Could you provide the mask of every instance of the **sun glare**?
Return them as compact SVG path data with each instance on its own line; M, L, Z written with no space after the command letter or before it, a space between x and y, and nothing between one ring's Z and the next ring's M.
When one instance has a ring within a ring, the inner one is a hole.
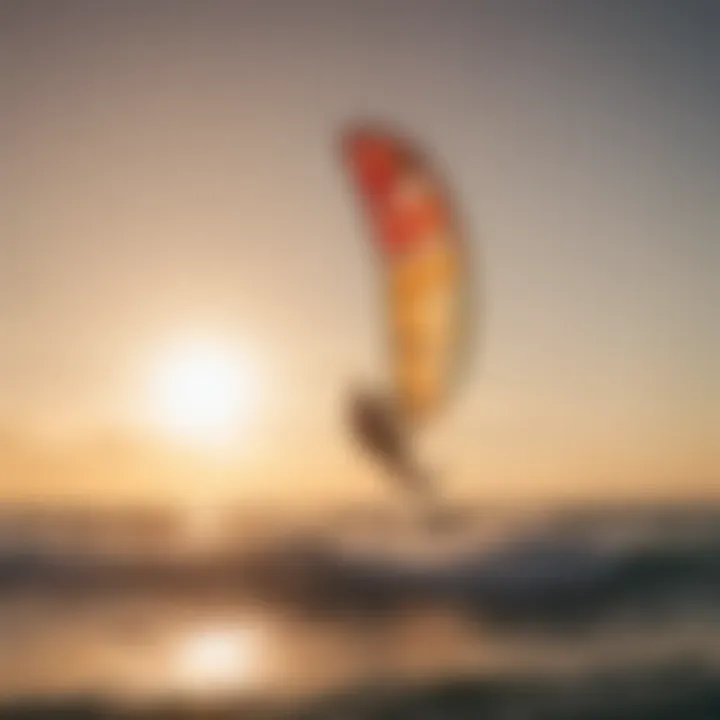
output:
M260 657L258 638L255 632L248 628L221 628L205 630L186 638L179 647L176 658L179 677L187 686L200 690L217 690L223 688L238 688L246 685L255 679L259 671Z
M159 364L154 383L155 407L158 424L172 436L189 441L200 441L204 443L221 443L234 439L257 411L258 378L247 357L231 347L208 342L197 342L169 350Z

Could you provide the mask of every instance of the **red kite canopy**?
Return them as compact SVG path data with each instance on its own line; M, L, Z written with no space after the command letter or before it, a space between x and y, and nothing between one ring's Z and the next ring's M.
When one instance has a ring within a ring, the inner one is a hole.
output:
M443 405L455 380L466 339L466 269L460 232L454 220L444 187L427 158L405 139L381 129L362 128L349 131L343 139L343 155L358 192L383 267L387 293L387 322L392 348L393 397L397 408L408 423L416 425L432 418Z

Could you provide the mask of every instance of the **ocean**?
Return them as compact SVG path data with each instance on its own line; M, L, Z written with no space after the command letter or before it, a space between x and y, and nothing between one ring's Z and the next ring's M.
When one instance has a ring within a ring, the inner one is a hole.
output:
M522 512L490 508L447 508L429 518L371 506L337 509L306 518L273 510L187 514L155 511L60 510L8 507L0 515L0 717L479 718L518 720L541 718L720 718L720 507L688 504L556 507Z

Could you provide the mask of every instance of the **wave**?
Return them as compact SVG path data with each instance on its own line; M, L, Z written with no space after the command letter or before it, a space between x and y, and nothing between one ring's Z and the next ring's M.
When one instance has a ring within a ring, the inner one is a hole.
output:
M455 609L498 623L542 623L568 627L622 613L634 613L645 622L675 614L703 612L720 619L720 508L682 508L590 509L564 510L525 520L493 519L500 530L489 536L487 516L464 512L446 519L442 527L409 530L386 524L379 530L376 522L368 534L357 520L353 540L348 542L350 524L343 522L344 535L327 522L313 528L287 529L270 540L241 546L226 544L209 553L191 554L162 550L153 554L100 550L91 543L71 550L57 547L47 526L41 528L48 542L30 536L23 544L0 546L0 593L12 588L41 586L53 590L145 589L201 592L209 589L258 595L298 609L327 612L392 612L414 602L451 603Z

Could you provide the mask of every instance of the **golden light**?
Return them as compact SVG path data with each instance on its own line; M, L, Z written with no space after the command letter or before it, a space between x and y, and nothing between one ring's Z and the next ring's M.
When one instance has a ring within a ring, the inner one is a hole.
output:
M184 440L221 443L231 440L243 429L257 411L259 378L247 355L228 345L204 341L197 341L183 346L169 349L159 364L154 381L154 401L156 418L161 427L173 436Z
M202 690L216 691L222 689L235 689L246 686L257 679L260 669L260 645L257 633L250 628L219 628L199 632L185 639L177 650L176 665L179 678L187 687Z

